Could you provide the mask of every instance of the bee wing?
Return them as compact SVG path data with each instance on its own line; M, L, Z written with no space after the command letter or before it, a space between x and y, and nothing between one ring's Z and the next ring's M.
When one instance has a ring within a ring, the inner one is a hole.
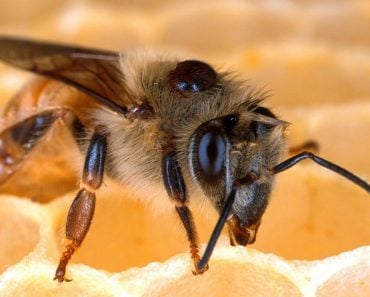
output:
M0 60L20 68L64 82L87 94L97 101L115 112L126 114L129 97L125 87L123 74L120 68L120 57L119 53L109 51L49 43L0 36Z

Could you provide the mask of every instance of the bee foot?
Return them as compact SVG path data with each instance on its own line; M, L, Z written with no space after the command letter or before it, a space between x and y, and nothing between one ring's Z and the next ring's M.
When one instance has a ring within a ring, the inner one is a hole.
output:
M57 280L59 284L60 283L65 282L69 282L73 280L71 279L69 279L65 277L65 269L64 271L62 270L57 269L56 274L55 272L55 276L53 280Z

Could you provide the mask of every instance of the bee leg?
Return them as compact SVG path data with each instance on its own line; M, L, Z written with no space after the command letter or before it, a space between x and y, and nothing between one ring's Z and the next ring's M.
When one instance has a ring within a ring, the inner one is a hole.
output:
M96 130L91 139L87 152L83 170L82 181L83 187L78 193L69 210L66 226L66 237L70 242L66 247L60 259L59 264L56 270L54 280L58 280L58 282L71 281L65 277L67 264L76 250L81 244L85 237L89 229L93 217L95 205L95 191L99 188L102 183L103 178L107 144L106 136L102 133Z
M175 208L185 228L188 240L190 244L190 248L191 258L193 259L195 268L194 274L200 274L208 270L208 265L204 266L201 270L197 269L200 259L199 252L198 237L192 214L190 210L186 205L187 200L187 196L185 184L181 171L180 167L177 160L174 152L170 152L163 157L162 166L162 173L165 186L169 196L175 204Z
M44 111L43 111L25 119L7 128L0 133L0 184L4 182L13 174L14 174L21 165L23 161L40 141L53 125L57 119L63 117L67 112L67 110L62 108L56 108Z
M202 269L198 269L198 264L200 260L198 240L198 236L194 222L192 214L189 208L185 205L181 206L176 206L175 208L185 228L190 246L190 251L192 260L193 259L195 270L192 271L194 275L201 274L208 270L208 264L203 267Z

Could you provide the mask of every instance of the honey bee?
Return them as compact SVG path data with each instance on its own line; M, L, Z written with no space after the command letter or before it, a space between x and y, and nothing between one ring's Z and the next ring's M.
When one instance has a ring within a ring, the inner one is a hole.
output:
M5 37L0 37L0 59L6 63L40 75L31 85L12 100L5 110L5 114L23 114L16 121L0 132L0 184L19 169L57 121L63 121L70 131L85 157L81 180L81 187L69 210L66 225L66 237L69 241L60 259L54 278L57 282L70 281L66 276L66 267L75 251L82 243L89 229L93 217L95 205L95 191L101 186L105 176L133 188L142 196L151 193L160 199L170 199L185 229L190 246L191 257L194 262L194 274L200 274L208 270L208 262L223 227L227 223L231 245L246 245L254 242L264 212L268 204L272 186L275 175L308 158L320 165L341 175L370 193L370 184L350 172L308 151L297 154L282 162L286 142L284 132L288 123L279 119L267 108L262 105L264 96L226 73L218 72L207 63L196 60L184 60L140 53L121 54L116 52ZM192 195L201 195L207 198L220 215L204 253L200 255L196 227L188 205Z

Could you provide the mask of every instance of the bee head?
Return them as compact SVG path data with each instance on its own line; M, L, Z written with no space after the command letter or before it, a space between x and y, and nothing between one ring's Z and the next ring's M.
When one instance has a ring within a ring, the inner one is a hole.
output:
M254 241L256 232L262 215L267 205L273 179L270 169L279 163L283 149L283 133L285 122L278 120L271 111L263 107L256 107L252 110L244 111L208 121L197 128L190 139L188 162L191 175L203 192L209 199L219 213L221 213L227 198L232 189L236 190L235 199L228 222L229 227L236 243L245 245Z

